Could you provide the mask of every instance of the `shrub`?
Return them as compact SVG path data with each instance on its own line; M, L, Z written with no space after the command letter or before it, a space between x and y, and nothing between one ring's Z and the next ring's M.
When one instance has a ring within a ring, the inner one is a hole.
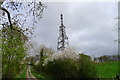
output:
M54 78L52 79L58 80L62 78L72 78L76 79L83 78L92 78L96 77L96 73L95 68L92 62L90 57L84 54L78 54L74 51L72 50L74 49L68 48L70 49L66 49L65 51L58 53L55 54L51 56L47 59L44 62L43 67L44 65L44 70L43 72L52 77Z
M78 75L79 73L78 78L94 78L98 75L95 73L97 73L94 65L92 61L91 60L90 56L88 56L84 54L80 54L79 56L80 56L79 62L78 67L79 65Z
M1 52L2 56L2 73L3 71L2 76L4 78L12 78L16 76L22 69L20 69L20 64L22 63L23 59L27 54L28 46L27 47L28 38L24 33L22 28L21 28L16 25L11 26L14 28L12 29L7 26L6 26L1 29L0 30L1 32L2 30L2 39L1 37L2 41L2 46L1 50L2 54Z

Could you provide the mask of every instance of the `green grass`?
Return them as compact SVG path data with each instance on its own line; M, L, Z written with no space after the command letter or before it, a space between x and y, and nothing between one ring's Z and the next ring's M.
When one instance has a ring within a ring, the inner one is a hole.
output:
M26 74L27 66L25 64L23 67L23 72L22 70L21 74L18 75L14 78L21 78L25 79L26 78Z
M115 77L115 76L118 71L118 61L109 61L107 62L99 62L95 64L97 71L98 76L102 78L110 78Z
M118 73L118 61L110 61L106 62L101 62L95 63L96 68L97 72L97 75L101 78L110 78L115 77L116 73ZM47 80L45 77L40 74L37 74L34 69L35 68L31 67L31 73L37 78L41 80ZM25 66L22 72L22 73L15 77L18 78L26 78L26 74L27 66ZM120 64L120 61L119 62Z
M31 72L33 75L34 76L40 80L46 80L45 77L39 74L37 74L33 68L32 66L31 68Z

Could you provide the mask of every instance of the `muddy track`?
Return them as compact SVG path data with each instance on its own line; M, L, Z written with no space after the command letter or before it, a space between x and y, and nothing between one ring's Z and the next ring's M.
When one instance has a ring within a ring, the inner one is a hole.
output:
M31 72L30 66L29 64L26 72L26 80L39 80L33 76Z

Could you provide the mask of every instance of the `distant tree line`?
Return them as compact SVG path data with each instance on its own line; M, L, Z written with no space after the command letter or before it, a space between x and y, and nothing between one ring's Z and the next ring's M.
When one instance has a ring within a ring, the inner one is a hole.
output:
M102 55L104 56L96 57L95 56L94 61L102 62L107 61L116 61L120 60L120 55Z

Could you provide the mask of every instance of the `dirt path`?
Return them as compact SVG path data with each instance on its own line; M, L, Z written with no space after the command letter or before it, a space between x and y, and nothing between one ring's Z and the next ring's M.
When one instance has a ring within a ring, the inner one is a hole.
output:
M28 65L28 68L26 72L26 80L39 80L33 76L31 72L30 65Z

